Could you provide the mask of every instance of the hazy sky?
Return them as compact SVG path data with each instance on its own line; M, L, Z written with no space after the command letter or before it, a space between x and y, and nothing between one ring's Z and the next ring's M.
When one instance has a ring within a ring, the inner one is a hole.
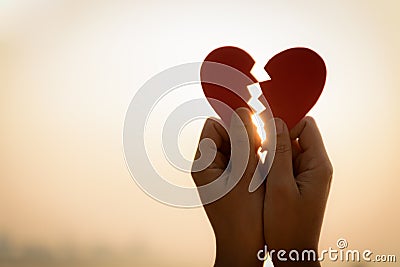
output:
M321 239L321 248L334 247L338 238L345 237L353 249L370 249L378 253L399 254L399 179L400 165L397 158L400 147L399 135L400 97L400 48L399 18L400 4L396 1L246 1L239 4L232 1L158 1L68 1L54 0L26 1L0 1L0 200L0 235L7 237L16 246L37 245L57 249L71 246L80 250L101 245L116 251L130 249L145 251L139 255L154 255L163 262L177 266L183 262L196 262L200 266L212 266L214 247L212 230L202 209L177 209L158 203L142 192L132 180L125 165L122 144L122 134L125 112L136 91L145 81L166 68L183 63L203 60L207 53L219 46L234 45L245 49L256 59L260 77L265 63L276 53L293 46L306 46L316 51L324 58L328 73L325 89L319 101L310 113L318 122L334 167L334 178ZM187 134L180 145L191 153L197 142ZM202 125L196 123L187 133L197 133Z

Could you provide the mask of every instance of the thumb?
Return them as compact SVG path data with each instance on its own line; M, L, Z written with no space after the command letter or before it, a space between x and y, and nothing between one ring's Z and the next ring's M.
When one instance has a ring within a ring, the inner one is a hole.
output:
M252 121L251 117L251 113L248 109L244 108L239 108L233 115L231 121L230 130L229 130L231 141L231 156L232 168L231 170L234 177L240 177L244 176L243 181L249 182L249 180L252 176L258 161L256 156L255 150L256 136L255 127Z
M291 179L294 181L292 165L292 152L290 135L287 127L284 121L279 118L275 118L276 136L276 143L275 154L274 158L268 177L269 180L274 180L276 179L281 181L284 179Z

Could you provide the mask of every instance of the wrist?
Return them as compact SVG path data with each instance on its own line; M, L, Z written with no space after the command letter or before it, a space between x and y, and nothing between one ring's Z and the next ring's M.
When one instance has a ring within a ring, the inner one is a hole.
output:
M263 248L263 241L259 244L250 244L244 241L246 240L224 239L218 239L216 245L216 254L214 267L223 267L227 266L232 267L238 266L258 267L262 267L264 262L258 259L257 254L258 251Z

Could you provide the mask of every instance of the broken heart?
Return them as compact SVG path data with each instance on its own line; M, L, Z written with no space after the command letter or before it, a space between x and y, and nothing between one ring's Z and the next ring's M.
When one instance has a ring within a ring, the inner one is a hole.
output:
M251 96L247 86L255 83L259 83L263 94L274 116L282 119L287 123L289 130L293 127L304 117L317 101L323 89L326 78L326 68L323 59L315 52L307 48L293 48L285 50L277 54L268 61L264 68L272 80L258 82L251 72L255 62L249 54L240 48L228 46L218 48L212 51L205 59L202 65L200 73L203 91L209 102L214 109L225 123L229 124L232 111L240 107L245 107L251 109L249 103ZM205 62L212 62L226 65L236 70L235 72L212 68ZM223 108L218 102L228 105L230 109ZM222 86L227 80L232 86ZM238 75L241 71L242 75Z

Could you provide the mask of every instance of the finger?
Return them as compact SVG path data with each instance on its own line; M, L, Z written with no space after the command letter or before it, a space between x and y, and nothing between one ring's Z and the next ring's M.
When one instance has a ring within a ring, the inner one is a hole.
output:
M292 139L298 138L298 141L302 151L303 152L311 151L313 155L323 157L327 159L327 156L324 144L320 133L315 121L312 117L305 117L291 130L290 135Z
M248 109L244 108L239 108L233 115L231 121L230 129L229 131L231 139L231 159L232 173L234 180L239 179L243 177L243 181L249 181L253 174L257 164L258 160L255 148L256 147L257 137L258 136L253 122L251 117L251 113Z
M202 185L214 181L223 172L226 167L229 157L230 150L229 147L229 137L224 127L215 120L210 118L206 120L200 138L199 143L192 166L192 176L196 185Z
M204 124L202 132L200 136L200 140L205 139L207 138L212 140L215 144L216 147L218 151L222 152L224 154L229 155L230 151L230 143L229 136L226 130L221 124L220 122L213 118L208 118Z
M309 117L306 117L297 125L291 130L291 138L297 138L302 151L296 159L295 161L296 165L296 180L298 184L301 192L307 193L309 189L314 192L320 192L325 193L325 185L329 184L332 177L332 166L330 162L319 130L313 118Z
M288 129L285 123L281 119L277 118L275 119L276 135L276 142L275 155L270 171L268 175L268 180L271 180L271 182L278 182L284 180L293 180L294 181L292 163L292 152L291 141Z

